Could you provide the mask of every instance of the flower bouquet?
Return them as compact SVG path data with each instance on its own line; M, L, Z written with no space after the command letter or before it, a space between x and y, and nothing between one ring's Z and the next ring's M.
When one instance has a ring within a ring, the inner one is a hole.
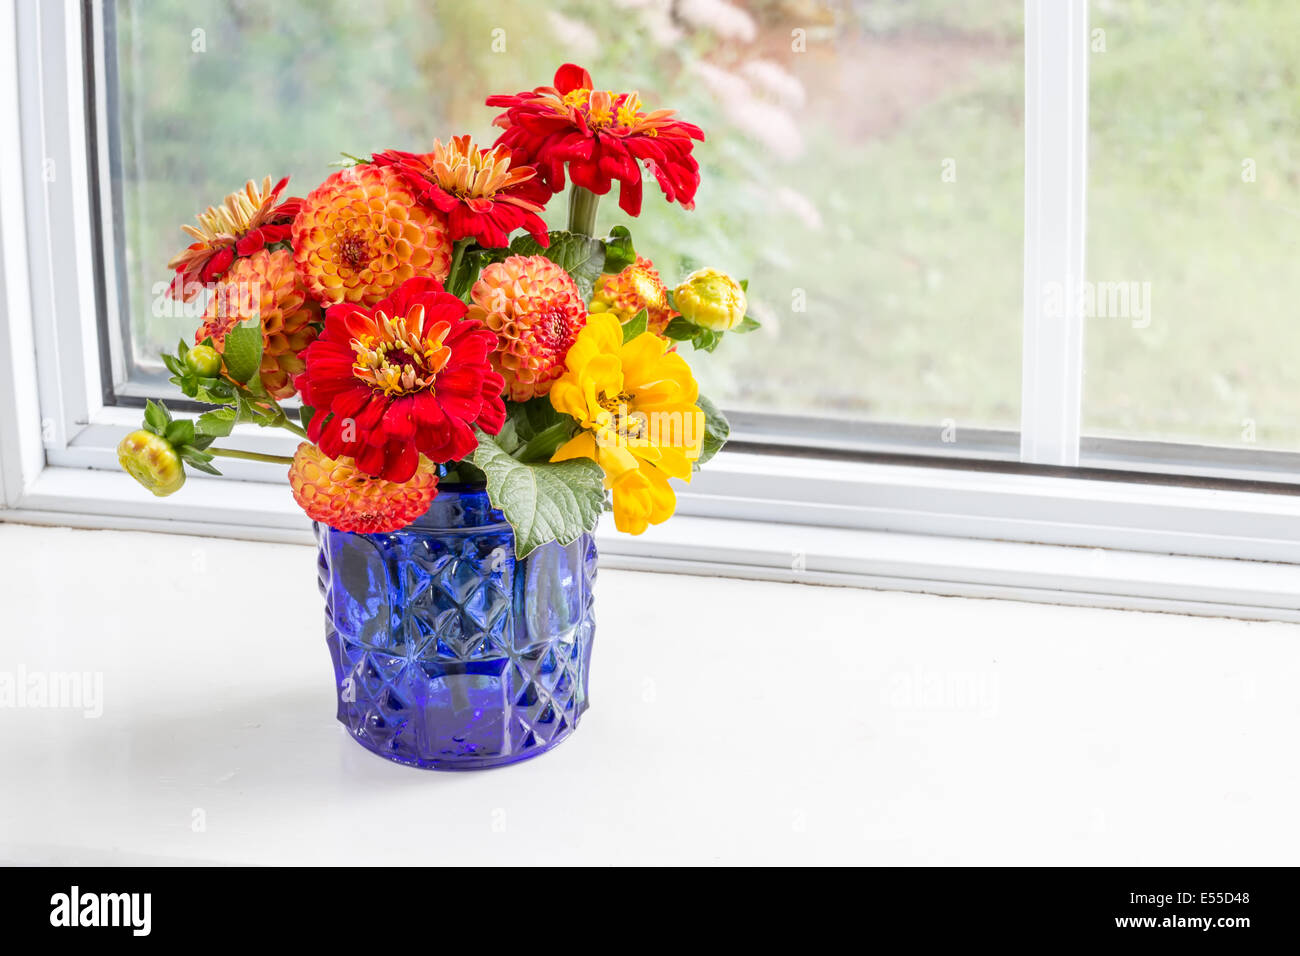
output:
M147 403L143 425L118 446L121 466L157 496L178 491L188 468L216 475L222 456L286 464L292 496L314 522L340 720L358 742L393 760L441 770L493 766L541 753L568 736L586 707L596 555L592 535L602 510L612 510L617 530L637 535L674 514L673 478L684 482L726 442L728 423L700 391L680 347L711 353L726 335L758 327L746 314L746 285L715 269L697 269L670 291L624 225L596 236L596 205L618 183L620 210L634 218L641 210L644 169L669 201L691 210L701 175L692 149L704 132L666 110L645 111L637 94L596 90L587 71L570 63L558 69L552 86L486 99L502 132L490 148L459 135L423 154L388 150L348 161L303 198L283 196L288 180L252 182L183 228L194 241L168 264L176 272L168 295L207 304L193 341L162 357L181 393L212 408L192 417L174 417L163 403ZM240 425L284 428L303 439L292 458L232 448L227 443ZM568 182L568 229L549 232L540 214Z

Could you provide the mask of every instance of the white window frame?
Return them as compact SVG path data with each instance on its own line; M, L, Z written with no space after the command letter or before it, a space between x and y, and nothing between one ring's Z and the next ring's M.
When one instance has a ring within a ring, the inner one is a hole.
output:
M1232 481L1246 476L1229 462L1202 472L1211 478L1158 480L1079 466L1115 464L1115 445L1094 449L1079 435L1083 319L1047 317L1036 308L1044 282L1075 283L1083 274L1087 138L1087 0L1026 0L1026 225L1023 408L1019 463L952 458L792 453L736 416L737 450L725 450L680 494L678 516L640 537L620 536L604 523L598 537L605 566L699 573L1300 621L1300 497L1295 486ZM84 24L82 3L21 0L0 15L0 137L21 147L0 155L0 520L100 528L138 529L285 541L311 541L308 521L294 505L278 469L257 463L223 462L226 479L193 476L181 494L154 500L116 467L114 445L140 421L139 409L104 404L98 316L116 301L115 288L96 289L95 240L117 248L111 218L90 222L91 192L107 171L91 169L90 134L106 140L101 109L96 130L87 131L83 30L101 30L99 3ZM236 434L242 446L284 454L294 441L248 427ZM1146 443L1130 443L1139 455L1153 451Z

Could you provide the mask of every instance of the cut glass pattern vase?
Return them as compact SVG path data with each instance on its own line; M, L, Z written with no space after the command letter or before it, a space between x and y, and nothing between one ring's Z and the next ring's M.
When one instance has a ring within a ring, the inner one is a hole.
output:
M589 533L565 546L552 541L519 560L514 554L514 532L480 486L443 485L425 515L401 531L379 534L351 533L316 524L320 587L325 600L326 635L338 685L338 719L358 743L384 758L419 767L446 770L489 768L512 763L547 751L570 736L588 705L587 678L594 631L592 596L598 554Z

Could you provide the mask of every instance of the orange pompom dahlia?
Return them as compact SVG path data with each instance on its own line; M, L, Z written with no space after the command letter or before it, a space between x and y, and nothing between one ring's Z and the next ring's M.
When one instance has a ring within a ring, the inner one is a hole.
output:
M247 319L259 319L264 339L259 378L266 391L275 399L285 399L296 393L292 378L306 369L300 353L315 339L316 329L313 324L321 321L321 309L307 295L306 289L295 269L292 254L283 248L272 251L263 249L248 257L237 259L219 283L195 337L196 344L211 336L218 351L222 350L226 333Z
M596 284L590 308L591 314L606 313L615 315L621 323L626 323L644 309L648 314L647 330L661 335L671 319L678 314L669 304L667 290L650 260L638 255L634 264L615 274L603 274Z
M415 473L407 481L395 482L369 475L361 471L350 457L328 458L314 445L304 442L299 445L288 473L294 499L312 519L344 531L367 533L395 531L409 524L424 513L437 492L437 478L434 464L421 455Z
M237 258L250 255L273 243L287 241L291 233L291 224L299 209L301 199L293 197L280 201L279 196L289 181L284 177L273 188L268 175L260 186L250 179L242 190L229 194L220 206L210 208L197 216L198 226L182 225L181 229L196 240L168 263L168 267L177 271L168 293L171 297L189 301L207 284L221 278Z
M344 169L332 175L308 195L292 225L292 237L297 265L311 293L326 305L344 302L373 306L408 279L419 276L445 280L451 267L452 243L444 215L421 203L404 176L392 168L366 164Z
M587 319L587 310L576 284L564 269L543 256L512 256L501 262L487 265L471 291L470 317L479 319L498 336L498 347L491 355L493 366L505 381L506 396L513 401L522 401L547 394L553 381L564 372L565 357Z

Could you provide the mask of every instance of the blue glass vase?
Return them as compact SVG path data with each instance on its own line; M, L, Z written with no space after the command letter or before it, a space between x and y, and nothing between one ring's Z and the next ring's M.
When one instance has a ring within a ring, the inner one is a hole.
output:
M406 528L391 533L359 534L316 524L320 588L325 600L326 635L338 686L338 719L358 743L384 758L418 767L443 770L478 769L505 765L543 753L570 736L588 705L587 679L594 629L592 598L598 556L592 535L585 534L567 546L552 542L519 559L515 556L513 531L481 486L442 484L427 513Z

